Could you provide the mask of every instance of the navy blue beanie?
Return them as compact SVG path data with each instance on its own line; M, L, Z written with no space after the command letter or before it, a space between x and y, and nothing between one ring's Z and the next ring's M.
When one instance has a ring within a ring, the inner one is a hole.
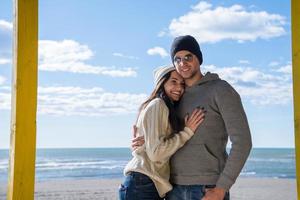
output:
M200 66L201 65L203 61L202 54L200 47L198 43L195 38L189 35L184 35L186 36L180 36L175 38L172 44L170 52L171 56L172 63L173 63L175 54L179 51L184 50L186 50L192 53L198 58L199 62Z

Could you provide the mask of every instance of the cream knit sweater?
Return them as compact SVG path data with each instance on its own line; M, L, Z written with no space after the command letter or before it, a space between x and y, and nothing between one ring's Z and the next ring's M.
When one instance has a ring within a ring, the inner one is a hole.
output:
M133 157L124 169L124 175L131 171L143 173L152 179L159 193L160 197L164 197L166 193L172 189L172 186L169 181L170 173L169 161L170 157L190 139L194 134L194 132L186 126L183 131L176 134L171 134L171 129L168 117L169 111L166 105L162 99L156 98L149 103L141 112L137 121L137 136L144 136L145 140L145 144L132 152Z

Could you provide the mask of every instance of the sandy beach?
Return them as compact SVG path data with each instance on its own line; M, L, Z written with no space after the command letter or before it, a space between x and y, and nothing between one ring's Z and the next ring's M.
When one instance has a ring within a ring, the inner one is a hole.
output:
M36 182L35 199L38 200L88 200L94 199L109 200L117 199L117 191L119 184L123 181L120 179L101 179L97 180L63 180L40 182ZM231 190L231 200L268 200L270 199L275 200L296 200L296 179L282 179L260 178L239 178ZM6 186L2 184L0 186L0 199L5 200Z

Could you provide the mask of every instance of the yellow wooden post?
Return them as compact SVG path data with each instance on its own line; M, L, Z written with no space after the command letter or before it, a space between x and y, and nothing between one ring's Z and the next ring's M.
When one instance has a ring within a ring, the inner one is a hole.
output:
M298 200L300 200L300 4L299 0L292 0L291 8L292 20L292 54L293 76L293 83L294 105L294 114L295 134L295 148L296 166L297 186Z
M35 165L36 139L36 120L37 98L37 72L38 50L38 0L14 0L14 30L13 65L12 98L11 119L10 154L9 167L7 200L30 200L34 199Z

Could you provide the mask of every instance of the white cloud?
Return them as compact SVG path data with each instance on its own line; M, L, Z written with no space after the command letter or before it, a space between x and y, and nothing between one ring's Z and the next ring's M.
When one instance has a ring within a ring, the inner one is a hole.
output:
M1 86L1 85L2 84L3 84L5 80L5 78L0 76L0 85L1 87L0 88L0 110L6 110L10 109L11 101L11 95L10 88L6 86ZM2 79L2 83L1 82L1 78Z
M239 60L239 63L242 64L250 64L250 61L246 60Z
M64 115L68 116L72 115L89 116L104 116L119 115L133 113L137 113L139 105L146 99L147 95L143 94L119 93L113 93L105 91L101 88L97 87L92 88L70 87L63 86L59 87L38 87L38 114L59 115ZM10 109L10 90L6 87L0 87L0 109Z
M6 80L6 78L2 76L0 76L0 85L2 85Z
M139 105L145 100L148 95L144 94L116 93L108 92L99 87L88 88L60 86L62 87L39 87L38 100L38 114L65 115L101 116L112 115L116 115L132 113L136 113ZM290 70L292 65L289 65L279 68L275 73L259 71L259 70L249 67L232 66L228 67L218 67L214 65L205 65L201 67L203 72L210 71L216 73L218 73L221 78L229 82L239 93L244 101L248 101L255 105L282 105L290 103L292 100L292 84ZM6 86L0 86L0 109L10 109L10 88ZM5 79L4 77L0 78L0 85L4 83Z
M0 58L0 65L9 64L11 63L11 59L4 58Z
M250 101L252 104L261 105L267 105L286 104L291 102L292 98L292 83L290 75L283 75L280 73L275 73L263 72L253 68L247 67L248 68L240 67L219 67L212 65L207 65L200 68L204 69L201 71L209 71L213 72L218 73L221 78L229 82L239 92L243 99Z
M13 28L13 24L10 22L4 20L0 20L0 30L4 31L11 32Z
M136 59L140 59L138 57L125 55L121 53L113 53L113 56L124 58L138 60Z
M280 72L287 74L292 74L292 66L293 65L289 64L288 65L280 67L280 68L275 71Z
M103 75L115 77L136 77L137 73L134 69L129 67L125 68L121 68L102 66L93 65L86 63L95 55L87 45L83 45L75 41L71 40L56 41L48 40L39 40L39 69L45 71L56 71L77 73L92 74ZM8 22L4 20L0 20L0 29L11 33L12 29L12 23ZM3 58L0 59L0 64L6 64L11 63L11 60ZM8 43L8 39L6 39L2 42ZM136 59L136 57L128 57L126 58Z
M147 53L150 55L159 55L163 58L168 56L168 54L166 50L164 48L160 47L154 47L150 49L148 49Z
M279 64L279 62L275 61L273 61L269 63L269 66L274 67L274 66L278 66Z
M168 29L165 28L164 30L160 31L157 35L158 37L162 37L168 34Z
M135 70L131 68L123 68L121 69L113 67L97 66L92 65L85 63L91 59L94 54L89 48L88 46L80 44L78 42L71 40L56 41L44 40L40 40L39 43L39 69L46 71L57 71L77 73L94 74L102 75L106 75L114 77L135 77L137 74Z
M12 33L13 27L12 23L9 22L2 19L0 19L0 51L2 55L9 55L11 54L12 42Z
M208 42L213 43L228 39L232 40L236 40L239 42L250 41L254 41L259 38L263 39L267 39L284 35L286 32L283 26L287 24L285 17L278 14L271 14L265 11L247 11L242 5L233 5L229 7L224 7L220 6L215 8L209 2L202 1L192 7L192 10L184 15L172 20L169 26L169 33L174 37L189 34L195 36L200 43L204 43Z
M94 88L66 87L39 87L39 103L38 110L40 114L68 115L100 116L119 115L121 114L136 113L138 109L138 107L146 97L146 94L115 93L106 92L101 88L96 87Z

